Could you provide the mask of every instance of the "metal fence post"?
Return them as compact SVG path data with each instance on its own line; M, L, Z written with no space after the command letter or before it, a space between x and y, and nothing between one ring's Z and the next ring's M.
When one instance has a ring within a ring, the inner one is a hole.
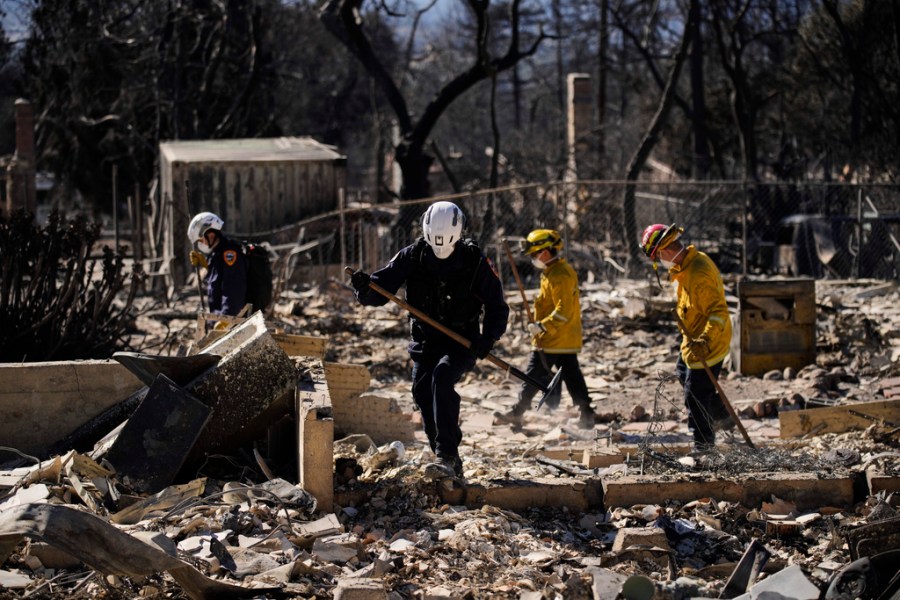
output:
M742 191L744 208L741 220L742 222L742 243L741 254L742 276L745 277L748 275L748 259L747 255L748 235L748 215L750 208L750 204L749 195L747 189L747 184L746 179L742 183Z
M342 187L338 189L338 205L339 219L340 253L341 267L346 266L347 264L347 257L345 239L346 235L345 224L344 206L345 202L345 188Z
M859 269L860 257L863 247L862 204L862 185L857 185L857 220L856 224L857 244L857 250L854 257L852 273L854 279L859 278Z

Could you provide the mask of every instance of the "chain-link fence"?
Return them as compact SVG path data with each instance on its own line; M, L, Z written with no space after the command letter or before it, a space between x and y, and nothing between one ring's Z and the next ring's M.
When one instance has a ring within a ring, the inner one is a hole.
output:
M503 241L508 238L513 254L518 256L516 241L535 228L558 229L565 238L567 258L582 276L605 280L645 272L646 264L636 251L641 231L649 224L676 222L685 227L685 238L713 257L724 274L779 275L821 278L863 278L896 279L900 276L900 185L869 185L806 183L751 184L738 182L634 183L603 181L579 181L543 184L531 184L388 204L366 205L348 201L342 209L303 222L282 231L284 238L307 240L294 250L285 264L285 274L295 281L315 282L338 275L342 264L373 270L386 263L398 250L421 234L420 219L428 205L438 200L451 200L467 213L466 237L473 237L511 280ZM623 218L628 190L633 191L633 219ZM526 278L533 273L527 260L517 264Z

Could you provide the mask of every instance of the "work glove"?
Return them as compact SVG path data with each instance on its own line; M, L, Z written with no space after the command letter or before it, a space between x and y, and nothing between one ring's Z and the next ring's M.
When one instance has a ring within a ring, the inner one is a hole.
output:
M356 270L351 275L351 283L354 289L358 292L362 292L368 289L371 278L369 274L361 270Z
M708 357L709 351L709 337L704 334L692 340L688 343L688 349L694 360L688 360L691 362L699 362L704 360Z
M488 338L480 335L478 335L471 341L470 351L474 356L480 359L486 358L491 351L494 345L494 340Z
M207 259L204 254L196 250L192 250L189 256L191 264L195 267L208 268L208 263Z
M546 332L546 328L539 322L530 322L527 326L527 330L533 337L537 337Z
M213 330L225 330L229 328L229 323L225 321L218 321L215 326Z

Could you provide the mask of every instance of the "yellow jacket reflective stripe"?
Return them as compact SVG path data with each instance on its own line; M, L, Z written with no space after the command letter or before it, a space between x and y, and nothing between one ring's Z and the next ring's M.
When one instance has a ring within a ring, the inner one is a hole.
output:
M677 303L676 308L687 330L687 335L683 336L681 347L682 358L688 355L686 351L690 340L706 334L710 339L709 353L706 361L708 365L714 365L722 361L728 353L732 335L732 326L725 297L723 280L717 267L708 256L691 245L686 248L686 256L681 265L672 267L669 272L676 286ZM702 363L688 361L687 366L692 369L702 369Z
M534 302L534 321L541 323L546 331L538 339L533 341L533 345L550 354L563 354L580 352L582 345L582 332L580 298L577 275L564 258L559 258L541 272L540 290Z

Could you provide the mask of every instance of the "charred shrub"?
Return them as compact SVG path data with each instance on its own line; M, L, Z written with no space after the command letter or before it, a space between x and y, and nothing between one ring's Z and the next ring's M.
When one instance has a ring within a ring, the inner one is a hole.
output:
M103 246L102 256L94 256L93 250L100 233L100 225L80 216L67 220L52 212L46 226L36 226L30 214L20 211L8 216L0 214L0 362L10 362L108 358L112 352L124 346L124 334L132 318L130 312L143 272L137 263L130 274L123 273L123 256Z

